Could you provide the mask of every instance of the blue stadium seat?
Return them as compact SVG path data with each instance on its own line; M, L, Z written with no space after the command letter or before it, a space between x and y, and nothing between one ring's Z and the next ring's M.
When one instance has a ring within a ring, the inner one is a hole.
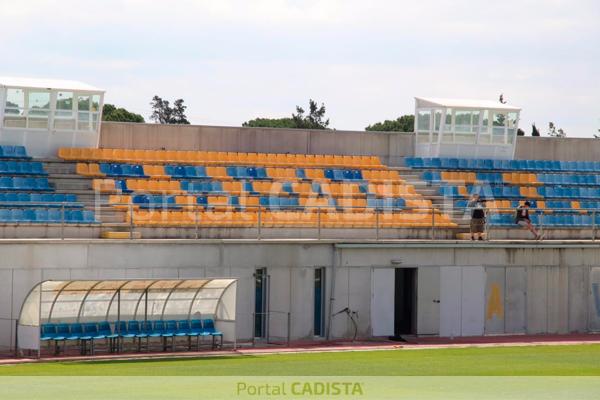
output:
M124 193L129 193L133 191L127 188L127 185L126 180L115 180L115 189Z
M246 169L248 178L251 179L255 179L257 176L257 171L255 167L247 167Z
M237 175L238 179L249 179L254 177L249 173L249 172L247 167L242 166L238 166L237 169Z
M424 171L422 175L422 179L429 182L436 183L441 182L441 175L439 171Z
M25 209L24 208L23 213L22 221L25 222L29 223L36 222L36 214L34 210L32 209Z
M67 337L69 337L71 332L70 327L70 325L66 323L61 323L56 325L56 333L55 340L63 341L67 340Z
M65 340L81 340L84 335L83 331L83 327L82 324L78 323L74 323L69 325L69 331L70 329L69 336L65 338L67 339Z
M175 336L179 337L192 336L197 336L201 333L197 332L194 332L191 328L190 321L186 320L179 320L178 323L178 328L175 334Z
M164 337L172 337L176 334L178 329L176 320L169 320L165 322L165 330L163 334L161 335Z
M465 159L458 159L458 169L469 169L470 167L470 165L469 160Z
M54 340L54 338L57 334L56 325L51 323L46 323L41 325L40 339L41 341L45 341Z
M220 338L220 345L222 348L223 342L223 333L215 328L213 319L204 319L203 321L202 319L203 332L211 336L213 340L212 346L214 349L215 345L215 338Z
M282 197L280 198L279 199L279 206L282 208L288 208L290 204L289 200L290 199L286 197Z
M9 209L4 208L0 208L0 221L5 222L10 222L11 220L11 214Z
M367 197L367 208L379 209L379 203L378 201L379 199L372 197Z
M164 321L158 320L153 322L153 328L152 332L148 336L153 338L162 337L163 334L166 333L166 330Z
M198 319L193 319L191 320L190 321L190 332L199 336L209 336L209 333L203 330L202 321Z
M31 158L27 156L26 150L24 146L20 146L2 145L0 148L0 157L5 158L17 158L28 159Z
M10 220L13 222L23 222L24 220L24 213L23 209L11 209L10 212Z
M259 179L265 179L267 178L266 169L263 167L257 167L256 170L256 178Z
M201 322L203 323L204 332L205 332L212 336L223 336L223 333L217 330L214 325L214 321L211 319L205 319Z
M440 165L442 169L453 169L452 165L451 167L450 159L448 158L441 158L440 161Z
M129 320L131 321L128 321L126 326L126 330L122 329L118 332L119 336L123 338L135 338L136 335L140 334L140 326L138 321L134 320ZM119 321L120 325L120 329L124 327L124 321Z
M335 169L333 171L333 180L337 181L341 181L345 179L343 170Z
M300 206L299 203L299 199L296 197L292 197L290 198L289 199L289 206L294 208L298 208Z
M229 177L237 178L237 168L234 166L229 166L227 167L226 168L226 172Z

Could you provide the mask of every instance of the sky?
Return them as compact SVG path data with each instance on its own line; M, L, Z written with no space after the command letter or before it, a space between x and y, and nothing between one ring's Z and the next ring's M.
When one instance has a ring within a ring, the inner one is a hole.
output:
M107 90L105 100L143 115L148 120L151 98L156 94L168 100L184 98L189 120L195 124L238 126L253 117L289 117L297 105L307 106L309 97L325 104L333 129L362 130L369 124L414 112L414 97L446 97L496 100L501 92L509 103L522 108L520 127L529 134L534 121L544 135L551 120L571 137L590 137L600 129L600 1L594 0L421 0L417 1L389 0L172 0L159 2L144 0L52 0L0 0L0 76L36 77L79 80Z

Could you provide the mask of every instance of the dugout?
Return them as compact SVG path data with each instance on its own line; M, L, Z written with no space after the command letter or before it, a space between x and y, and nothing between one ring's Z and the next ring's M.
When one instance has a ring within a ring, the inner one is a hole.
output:
M46 280L34 286L24 300L17 323L17 350L28 350L39 351L41 347L41 327L45 324L71 324L109 321L114 332L118 322L135 320L140 321L185 320L208 318L214 320L214 325L223 335L223 340L235 342L237 279L225 278L209 279L157 279L113 280Z

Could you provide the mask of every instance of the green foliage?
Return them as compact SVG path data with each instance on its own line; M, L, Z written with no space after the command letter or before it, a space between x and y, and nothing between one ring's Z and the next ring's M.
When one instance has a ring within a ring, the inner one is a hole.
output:
M155 94L150 104L153 110L152 114L150 118L154 121L161 124L190 124L185 114L186 106L183 104L185 100L181 99L176 100L171 108L169 101L163 99Z
M325 120L324 119L326 111L325 105L322 103L320 107L318 107L316 102L311 99L309 101L309 114L305 116L305 111L301 106L296 106L296 114L292 114L292 118L295 123L297 128L306 129L327 129L329 123L329 119Z
M365 128L366 131L370 131L405 132L414 132L414 115L404 115L394 120L387 120L370 125Z
M274 119L264 118L257 118L245 122L241 125L244 127L258 127L281 128L297 128L295 121L291 118L278 118Z
M241 125L245 127L259 127L282 128L307 129L328 129L329 119L325 119L326 108L322 102L320 108L314 100L310 99L309 102L309 110L308 115L305 115L305 111L301 106L296 106L296 114L292 114L292 118L276 118L272 119L266 118L258 118L247 121Z
M118 108L111 104L104 104L103 109L102 121L127 122L144 123L145 121L142 115L130 112L123 108Z

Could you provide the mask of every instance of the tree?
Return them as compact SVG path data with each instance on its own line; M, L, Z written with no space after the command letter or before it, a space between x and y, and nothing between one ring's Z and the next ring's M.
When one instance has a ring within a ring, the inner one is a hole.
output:
M297 128L295 121L291 118L279 118L275 119L263 118L257 118L245 122L241 125L244 127L258 127L281 128Z
M124 122L145 123L144 117L139 114L134 113L127 110L123 108L118 108L111 104L104 104L103 109L102 120L105 121Z
M330 122L329 119L324 120L326 111L325 105L322 103L320 107L318 106L316 102L311 99L309 101L309 111L308 115L305 115L305 110L301 107L296 105L296 114L292 113L292 118L257 118L244 122L241 126L248 127L259 127L282 128L305 129L327 129Z
M394 120L387 120L370 125L365 128L366 131L383 131L414 132L414 115L404 115Z
M297 128L308 129L327 129L329 123L329 119L324 120L326 109L323 102L319 108L315 101L309 98L309 114L305 116L305 111L301 106L296 106L296 114L292 114L292 119L296 122Z
M174 102L173 107L171 107L169 102L156 95L152 99L151 105L153 110L150 118L157 123L164 124L190 124L185 114L186 107L183 99L179 99Z
M566 137L566 132L564 132L564 130L560 128L557 130L555 125L553 122L549 122L549 128L548 135L551 137L555 137L562 138Z
M534 122L532 125L532 131L531 136L535 137L539 137L540 135L540 133L535 124Z

